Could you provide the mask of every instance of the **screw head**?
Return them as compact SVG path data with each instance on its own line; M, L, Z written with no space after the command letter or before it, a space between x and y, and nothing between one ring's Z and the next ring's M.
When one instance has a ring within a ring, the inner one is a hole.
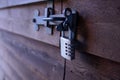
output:
M36 19L34 17L33 22L36 23Z

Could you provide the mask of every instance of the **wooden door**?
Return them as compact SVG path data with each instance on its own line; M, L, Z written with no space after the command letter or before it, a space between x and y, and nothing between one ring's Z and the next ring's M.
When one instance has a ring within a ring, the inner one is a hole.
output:
M59 42L60 32L56 31L55 27L53 35L49 35L47 34L44 26L41 26L39 31L35 31L33 28L34 25L32 21L34 14L34 12L36 9L40 11L40 16L42 16L46 13L44 11L47 6L47 0L0 0L0 55L0 80L119 80L120 78L120 57L120 52L119 54L120 44L119 40L120 36L119 28L120 22L120 9L119 5L120 1L118 0L114 1L110 0L109 1L99 0L75 0L77 1L71 0L55 0L54 3L55 14L61 14L64 9L68 7L76 10L79 14L78 28L76 46L76 56L75 60L71 61L67 61L63 59L60 55Z

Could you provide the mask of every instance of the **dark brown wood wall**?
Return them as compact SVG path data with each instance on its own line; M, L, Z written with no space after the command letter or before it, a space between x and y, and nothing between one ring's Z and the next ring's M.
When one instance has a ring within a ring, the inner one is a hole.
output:
M61 0L55 1L55 6L56 14L61 12L64 8L69 7L75 9L79 12L80 18L78 28L78 40L76 52L76 59L72 61L66 61L66 72L65 69L64 60L60 55L60 51L58 46L59 44L59 37L60 33L55 30L53 35L50 35L46 34L45 29L44 27L41 27L39 32L34 31L33 29L33 25L32 21L34 10L36 9L40 10L40 15L44 15L44 10L46 6L46 2L40 2L37 0L33 0L34 3L29 4L23 3L25 5L18 4L20 6L17 6L17 5L17 1L15 5L2 5L2 7L0 2L0 6L1 8L0 11L0 80L120 80L120 41L119 43L120 37L120 2L119 0L112 1L114 0L105 0L107 1L101 0L75 0L77 1L71 0L67 0L63 1ZM79 42L85 43L86 45L84 49L82 48L81 50L81 44L80 46ZM4 1L0 1L4 3L8 2L6 0ZM65 72L65 78L64 75L64 70ZM14 2L16 0L13 0L13 4Z
M5 30L0 30L0 72L0 79L3 80L63 80L64 68L64 60L60 55L59 48L54 46L49 45L45 43L28 38L18 35L9 32L3 31ZM66 64L66 69L65 80L120 80L120 64L107 59L102 58L92 55L85 53L76 52L76 59L73 61L67 61Z
M119 28L120 22L120 17L119 0L117 0L113 2L112 0L106 1L102 1L100 0L96 1L92 0L92 1L87 0L83 1L83 0L78 1L68 0L63 1L63 5L61 5L61 1L57 1L55 0L55 8L56 14L60 14L61 12L61 10L66 9L64 8L69 7L78 11L80 16L81 16L79 21L78 30L78 35L77 35L79 42L85 43L87 46L85 51L98 56L102 57L119 62L120 62L120 53L118 53L120 49L119 43L120 37ZM60 36L59 32L54 29L54 34L52 35L48 35L46 32L44 27L42 26L41 25L40 31L34 31L33 27L34 25L32 21L34 14L34 12L37 8L40 12L40 16L43 16L46 5L47 5L46 2L38 2L35 0L36 2L36 3L24 5L14 6L14 5L10 7L6 8L1 8L0 11L0 28L14 33L17 34L19 34L30 38L44 42L52 45L59 46L59 36Z

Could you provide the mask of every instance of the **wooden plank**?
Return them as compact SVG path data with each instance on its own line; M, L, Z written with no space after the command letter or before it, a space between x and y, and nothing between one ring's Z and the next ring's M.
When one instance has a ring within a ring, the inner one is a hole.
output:
M78 32L78 38L79 42L82 42L86 44L87 46L85 50L86 52L102 57L113 60L119 62L120 62L120 54L118 53L120 48L119 40L120 36L119 29L120 31L120 26L119 28L120 22L120 17L119 0L113 1L112 0L106 1L101 0L95 1L96 0L91 1L87 0L81 1L76 1L68 0L69 1L64 1L64 8L69 7L70 4L71 6L71 8L76 9L82 17L80 21L78 22L80 23L78 27L80 28ZM44 9L46 6L46 4L45 3L41 4L42 3L36 3L38 4L33 4L28 6L14 7L13 8L5 9L0 10L0 28L18 34L23 35L23 36L38 40L52 45L59 46L59 38L60 34L55 29L54 35L50 35L46 34L45 29L42 25L41 28L39 32L34 31L33 28L33 24L32 20L33 18L33 14L35 9L39 9L41 13L40 15L44 15ZM56 12L59 13L61 12L61 7L60 3L57 3L57 0L55 4L58 4L56 8ZM79 6L78 2L81 4ZM21 17L21 14L25 14L23 15ZM79 47L78 45L78 49L79 51ZM80 43L79 45L81 45ZM114 54L115 53L117 54Z
M0 55L0 61L4 61L4 63L12 67L15 71L19 73L19 77L22 73L27 77L24 79L29 80L29 77L30 76L33 76L40 77L43 75L42 79L44 80L44 78L45 76L47 80L62 80L63 76L63 60L61 56L60 55L59 50L57 47L46 44L39 41L34 40L18 35L8 32L1 30L0 31L0 45L2 45L4 46L0 46L0 51L3 50L1 54ZM120 78L120 63L115 62L96 56L85 53L76 52L76 59L72 61L67 61L65 80L113 80L119 80ZM30 80L34 80L32 79L30 79ZM28 76L26 75L30 75ZM34 74L31 74L32 73Z
M7 74L6 76L6 72L0 67L0 80L11 80L8 76Z
M58 31L54 30L54 34L53 35L49 35L47 34L44 26L40 26L40 31L35 31L33 27L34 27L34 25L32 21L34 14L34 10L38 9L39 11L40 9L40 15L42 16L44 15L44 11L46 6L46 4L43 4L39 3L31 6L24 6L13 8L0 10L0 28L14 33L18 34L34 39L50 44L59 46L57 45L59 45L59 35L60 35ZM23 14L25 15L20 15Z
M76 57L76 59L75 60L70 62L71 61L67 61L66 64L66 75L65 80L111 80L111 79L115 80L119 80L120 78L120 70L119 66L120 68L120 63L117 63L107 59L101 58L97 56L92 55L87 53L83 53L77 52Z
M5 46L5 48L3 47L0 47L4 49L4 53L1 53L1 56L4 57L6 55L6 57L4 58L12 68L16 71L19 76L21 76L22 80L33 80L33 77L36 80L48 80L49 77L49 80L55 80L53 79L61 80L63 75L63 67L60 63L62 63L62 59L60 56L58 59L57 55L59 55L58 49L53 46L49 46L46 44L48 46L44 46L46 45L36 41L32 41L28 39L27 42L25 38L24 40L24 37L15 36L14 34L12 35L12 33L0 32L2 38L3 36L5 37L1 39L4 41L0 44ZM54 49L58 51L51 50ZM58 61L56 60L59 60L60 59L59 63ZM9 60L9 61L6 60L10 59ZM10 33L11 35L9 35ZM46 50L47 48L47 52ZM4 54L5 52L6 54ZM55 53L57 54L54 54Z
M12 77L12 76L16 78L17 79L12 79L15 80L22 80L20 79L25 80L31 80L35 79L36 80L40 80L38 79L42 80L46 80L45 79L41 79L40 76L39 79L38 78L38 76L37 75L33 75L33 73L28 69L30 68L28 68L16 59L16 57L13 57L9 51L9 54L7 54L8 52L7 53L4 51L6 54L0 54L0 55L3 61L4 60L6 61L3 63L7 64L6 63L9 65L8 68L10 67L13 68L9 70L12 70L14 73L16 72L16 75L9 76ZM8 65L3 65L6 67ZM19 77L19 78L16 76L17 74ZM3 56L4 58L5 59L2 58ZM9 72L8 74L10 74ZM4 57L5 56L7 57ZM9 59L9 60L8 61L8 59ZM6 69L7 68L5 68L5 69ZM35 73L34 72L34 74L35 74ZM14 71L15 71L15 72L14 72Z
M2 53L0 53L0 66L4 71L10 78L10 80L21 80L21 79L16 73L13 68L10 68L12 67L8 65L8 62L7 64L3 57L6 57L4 56L1 57L1 55ZM0 50L0 52L3 51L1 50ZM13 63L12 62L12 64L13 64Z
M70 7L78 11L81 17L79 21L78 38L79 42L81 43L81 42L86 45L85 49L82 51L85 51L91 54L92 54L105 58L119 62L120 62L120 52L119 54L120 48L120 41L119 43L120 37L120 5L119 7L120 0L112 1L114 0L106 0L108 1L100 0L81 0L77 0L75 1L71 0L67 0L63 2L64 6L63 8ZM79 43L78 50L80 50L80 44Z
M39 2L48 1L46 0L0 0L0 8L5 8L17 6L22 5L34 3Z

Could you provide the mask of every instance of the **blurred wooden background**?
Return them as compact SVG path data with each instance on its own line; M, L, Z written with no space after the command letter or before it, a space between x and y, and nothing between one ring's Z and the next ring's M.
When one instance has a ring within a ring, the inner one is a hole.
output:
M46 1L32 0L10 0L12 1L4 0L5 1L0 0L0 80L63 80L64 68L64 60L60 55L59 44L59 40L60 34L58 31L54 30L54 34L50 35L46 34L45 29L46 28L41 26L40 31L36 32L33 28L33 24L32 22L34 11L36 9L40 10L40 16L44 15L44 10L46 7ZM120 80L120 26L120 1L118 0L112 1L114 0L105 0L107 1L101 0L63 0L65 1L59 0L55 0L55 8L56 14L60 14L63 9L67 7L73 8L79 12L80 18L78 27L78 31L77 40L78 38L76 53L76 59L72 61L67 61L66 64L66 71L65 80ZM85 48L81 51L81 42L85 44L86 44Z

